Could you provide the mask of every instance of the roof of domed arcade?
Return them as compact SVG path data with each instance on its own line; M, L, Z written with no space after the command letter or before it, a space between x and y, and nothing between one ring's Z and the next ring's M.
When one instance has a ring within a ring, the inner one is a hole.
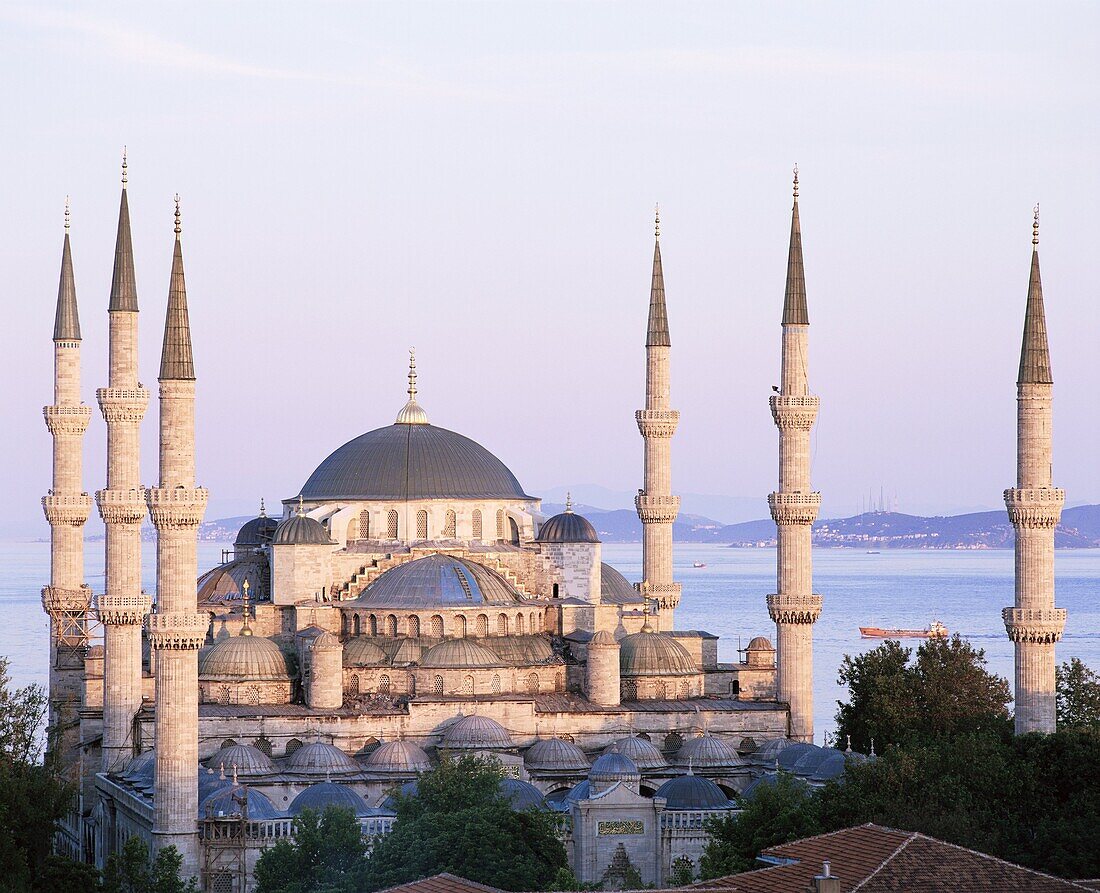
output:
M305 809L322 811L327 807L332 806L349 809L357 816L365 814L368 810L367 804L360 795L347 785L339 784L329 781L323 781L307 787L296 796L287 810L289 815L297 816Z
M589 760L581 748L571 742L556 737L537 740L524 754L524 762L528 769L558 771L588 770L590 766Z
M428 649L420 658L420 666L426 668L450 668L454 669L501 666L504 662L496 654L469 638L457 638L444 640Z
M484 565L441 554L433 554L390 568L375 579L357 599L346 603L343 607L395 608L416 609L476 607L491 605L512 606L520 603L521 599L515 589L500 575Z
M367 756L365 764L368 769L379 772L418 772L432 768L427 753L415 743L404 740L384 742Z
M679 765L695 768L711 768L740 766L745 764L733 745L720 738L708 734L686 740L677 753L675 762Z
M734 805L718 786L710 779L690 774L668 780L655 791L654 797L664 797L667 801L666 808L672 810L703 810L730 809Z
M199 654L199 677L229 677L254 680L274 680L281 681L289 679L286 659L278 644L262 636L240 635L229 637L218 642Z
M620 672L626 676L677 675L697 674L699 671L689 653L674 639L666 635L643 628L641 632L626 636L620 642Z
M605 749L605 753L611 753L614 748L618 753L630 758L639 769L665 768L668 764L662 752L650 741L639 736L631 736L617 740Z
M508 732L495 720L489 717L478 715L462 716L447 727L440 745L446 749L509 749L515 746Z
M362 771L360 765L350 756L334 745L324 742L312 742L297 749L286 761L286 770L291 773L310 775L346 774Z

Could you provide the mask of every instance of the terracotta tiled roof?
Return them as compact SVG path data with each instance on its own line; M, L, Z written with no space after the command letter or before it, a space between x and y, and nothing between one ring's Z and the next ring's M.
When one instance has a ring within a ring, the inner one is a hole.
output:
M842 893L935 893L946 890L956 893L1007 893L1014 891L1045 893L1091 889L1082 884L1057 878L914 832L897 831L870 823L769 848L761 853L761 859L780 863L770 867L702 882L695 887L749 893L800 893L813 889L813 878L822 873L824 861L830 861L830 873L838 879Z
M440 874L383 890L379 893L503 893L499 889L472 881L447 873Z

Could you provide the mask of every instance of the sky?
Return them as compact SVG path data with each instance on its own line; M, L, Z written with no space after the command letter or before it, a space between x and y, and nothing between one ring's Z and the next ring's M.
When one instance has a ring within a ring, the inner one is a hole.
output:
M1015 475L1015 382L1027 285L1033 203L1042 204L1041 256L1055 381L1055 477L1072 503L1100 502L1095 460L1098 433L1097 162L1100 97L1100 7L1092 3L244 3L0 5L0 166L0 282L6 510L0 536L46 536L38 498L50 487L50 441L40 414L51 393L53 319L66 195L71 195L73 256L83 332L84 400L106 383L106 327L122 145L129 147L129 193L141 308L141 378L155 393L144 428L143 479L156 482L156 375L171 259L173 194L179 192L198 389L198 481L212 491L208 518L240 514L294 495L317 463L347 439L390 423L403 402L408 348L416 347L421 401L433 423L471 436L501 458L532 494L592 484L627 495L641 484L642 446L632 415L644 399L644 342L653 242L653 205L659 201L671 342L673 403L682 413L673 448L675 492L760 498L776 486L777 436L766 402L777 375L793 166L797 162L811 330L811 387L822 399L813 441L813 479L829 516L855 513L869 492L916 514L996 508ZM105 427L97 411L85 441L86 489L103 487Z

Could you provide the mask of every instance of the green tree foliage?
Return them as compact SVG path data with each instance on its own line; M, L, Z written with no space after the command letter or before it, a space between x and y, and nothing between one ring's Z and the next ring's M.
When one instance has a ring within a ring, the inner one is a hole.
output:
M1078 658L1074 657L1056 669L1057 707L1057 721L1059 729L1086 728L1100 730L1100 677Z
M294 820L294 842L281 841L261 856L255 868L256 893L312 893L319 891L338 893L358 890L358 880L366 868L366 851L358 822L350 810L331 806L320 812L305 810Z
M950 638L930 638L920 645L913 660L913 651L892 640L857 657L845 656L839 672L839 683L848 687L849 702L839 702L836 717L840 739L850 736L853 748L866 753L873 739L880 749L888 744L917 743L989 729L1006 736L1010 733L1010 716L1006 705L1012 700L1007 680L987 672L984 650L977 650L957 635Z
M556 816L540 811L515 812L499 791L501 769L498 763L468 756L457 759L444 759L437 768L420 775L416 797L397 796L397 818L392 832L376 844L367 862L363 890L376 890L445 871L506 890L539 890L551 885L567 861L564 847L558 836Z
M806 784L787 773L779 773L775 785L759 785L740 813L706 821L706 828L710 835L700 863L700 875L703 880L746 871L757 866L755 857L765 848L816 834L822 831L819 800Z
M192 877L185 881L179 876L183 859L175 847L169 846L159 851L155 859L150 859L149 847L140 837L130 837L120 853L113 854L109 857L103 873L102 893L197 893L196 879Z

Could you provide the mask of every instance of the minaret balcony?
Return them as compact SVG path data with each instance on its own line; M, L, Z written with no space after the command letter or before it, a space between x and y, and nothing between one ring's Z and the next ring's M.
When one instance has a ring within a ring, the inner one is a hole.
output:
M149 640L152 647L159 650L198 650L205 645L210 625L209 615L202 613L176 612L156 613L148 614L146 625Z
M821 614L823 600L820 594L800 595L769 594L766 598L769 615L774 622L785 624L814 624Z
M96 492L96 501L98 505L100 514L105 524L140 524L145 519L147 511L144 487L127 490L116 490L104 489Z
M47 427L52 436L82 436L85 432L91 419L91 407L81 404L79 405L52 405L43 407L43 413Z
M672 523L678 515L680 506L680 497L672 495L647 495L639 493L635 498L636 510L643 524L652 523Z
M1060 519L1062 508L1065 502L1065 490L1058 488L1012 488L1004 491L1004 498L1010 522L1017 527L1036 529L1050 529L1056 527Z
M79 494L57 495L51 494L43 497L42 502L44 513L48 522L52 526L70 526L79 527L85 523L91 511L92 499L88 492Z
M1062 636L1067 618L1067 610L1059 608L1021 608L1009 607L1002 610L1002 616L1010 641L1034 644L1052 644L1058 642Z
M209 492L204 488L178 488L151 488L146 492L148 508L154 527L158 529L187 528L195 528L200 524L205 513Z
M149 391L141 386L137 388L100 388L95 392L104 420L109 423L140 423L144 417L150 397Z
M637 584L637 589L644 597L657 603L661 609L675 609L679 604L681 597L681 584L677 583L657 584L646 581Z
M141 625L151 609L151 598L144 592L136 596L100 594L96 600L96 613L102 623L110 625Z
M808 525L813 523L818 516L821 502L821 492L797 493L785 493L773 492L768 495L768 503L772 517L777 525Z
M812 395L795 395L773 394L770 398L769 402L774 422L781 429L809 430L815 422L819 408L819 397Z
M680 415L678 410L638 410L635 415L637 424L641 435L646 438L671 438L675 432L678 425Z
M52 618L56 619L68 614L85 614L90 610L92 599L92 589L83 583L80 587L73 589L50 586L43 587L41 594L43 610Z

